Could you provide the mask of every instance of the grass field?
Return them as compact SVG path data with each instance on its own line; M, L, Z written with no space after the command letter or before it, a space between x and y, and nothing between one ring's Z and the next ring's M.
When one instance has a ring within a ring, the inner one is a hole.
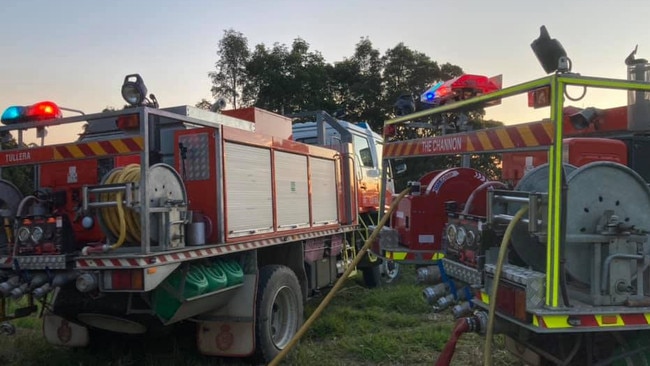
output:
M424 286L415 283L414 268L403 269L402 275L394 284L371 290L362 287L359 278L350 279L288 357L283 361L283 365L432 365L449 337L454 320L449 313L434 314L420 295ZM241 364L240 361L218 359L197 355L194 349L193 331L189 330L155 339L131 340L116 335L93 347L77 350L53 347L46 343L40 335L40 321L36 318L28 318L14 323L18 328L17 335L10 337L0 335L0 365L16 366L31 365L125 366L130 365L204 365ZM452 365L477 366L482 364L482 338L473 334L466 334L460 340ZM494 365L520 365L500 349L497 343L494 359ZM307 304L306 311L308 316L323 298L316 297Z

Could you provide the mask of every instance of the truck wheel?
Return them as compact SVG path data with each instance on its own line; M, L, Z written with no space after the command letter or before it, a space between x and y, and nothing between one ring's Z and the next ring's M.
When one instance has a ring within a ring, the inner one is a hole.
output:
M260 271L259 275L256 310L256 351L258 358L266 364L270 362L280 351L286 347L297 332L303 321L303 302L299 282L292 270L285 266L277 265L264 266Z
M381 269L379 263L374 265L370 265L362 268L361 269L363 276L364 285L368 288L375 288L381 285L382 281L381 273Z

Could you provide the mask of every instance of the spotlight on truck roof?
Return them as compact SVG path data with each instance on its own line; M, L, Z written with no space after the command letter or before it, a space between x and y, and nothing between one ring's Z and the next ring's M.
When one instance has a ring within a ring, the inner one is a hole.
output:
M531 43L531 47L537 58L547 74L555 72L568 72L572 68L566 52L560 42L556 39L551 39L547 29L543 24L540 29L540 36Z
M141 106L146 99L147 93L147 89L142 78L139 74L132 74L126 76L123 83L121 91L122 95L124 99L129 105L134 106Z
M594 107L590 107L573 114L569 116L570 121L572 125L576 130L580 130L588 128L590 124L594 123L594 125L602 112Z

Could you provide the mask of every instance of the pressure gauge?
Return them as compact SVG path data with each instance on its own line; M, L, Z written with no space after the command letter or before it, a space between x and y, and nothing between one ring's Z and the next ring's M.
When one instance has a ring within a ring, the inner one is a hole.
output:
M454 245L456 244L457 229L455 225L451 224L450 223L447 227L446 233L448 242L449 244Z
M30 236L30 231L29 227L25 226L21 226L18 230L17 232L17 236L20 242L23 242L28 240Z
M464 245L466 240L467 233L465 229L463 227L459 227L457 231L456 240L456 244L460 247Z
M43 237L43 233L44 233L43 229L40 227L38 226L34 228L31 234L31 238L34 243L38 243Z
M474 247L476 243L476 234L472 231L471 230L467 232L467 246L470 247Z

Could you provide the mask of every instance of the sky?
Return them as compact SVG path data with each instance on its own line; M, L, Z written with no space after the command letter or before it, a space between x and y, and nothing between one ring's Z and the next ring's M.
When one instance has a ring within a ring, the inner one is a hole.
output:
M539 34L540 25L545 25L553 38L560 40L573 63L573 71L585 75L626 79L625 58L638 43L638 57L650 58L649 0L643 0L490 0L327 0L254 0L242 1L202 0L64 0L22 0L0 2L0 112L12 105L28 105L41 100L51 100L62 106L94 113L108 106L120 107L124 104L119 90L126 74L141 73L150 93L155 94L162 107L193 104L204 98L211 100L209 72L215 69L217 43L226 29L233 29L247 36L251 48L257 44L290 43L297 37L303 38L329 62L336 62L353 55L355 44L363 37L368 37L382 53L400 42L415 50L425 53L439 63L449 62L462 67L466 72L490 76L502 74L504 87L545 76L544 72L531 50L530 44ZM530 121L546 116L548 112L530 110L521 100L488 109L488 117L509 123ZM626 104L625 94L590 93L586 99L577 103L579 107L596 101L603 107ZM579 95L582 90L572 90L571 94Z

